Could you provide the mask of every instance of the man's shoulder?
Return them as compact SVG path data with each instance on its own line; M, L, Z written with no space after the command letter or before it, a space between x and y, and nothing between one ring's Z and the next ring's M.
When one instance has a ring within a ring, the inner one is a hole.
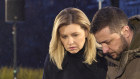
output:
M136 20L134 19L140 20L140 15L136 15L132 16L128 19L131 20Z
M130 16L128 23L130 27L134 30L134 29L138 29L140 24L140 15L136 15L131 17Z

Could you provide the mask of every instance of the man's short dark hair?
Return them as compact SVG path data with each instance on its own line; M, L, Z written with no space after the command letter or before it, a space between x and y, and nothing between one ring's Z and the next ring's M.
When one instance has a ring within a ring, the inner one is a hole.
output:
M128 25L128 18L124 12L120 9L116 7L105 7L101 9L96 12L92 20L91 24L91 28L90 32L95 34L97 32L101 30L106 27L109 27L112 33L113 32L118 32L118 30L119 30L124 26Z

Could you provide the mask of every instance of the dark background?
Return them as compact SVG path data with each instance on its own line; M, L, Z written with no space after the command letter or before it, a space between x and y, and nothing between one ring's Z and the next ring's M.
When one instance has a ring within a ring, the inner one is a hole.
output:
M17 65L20 66L27 67L42 68L44 64L45 58L48 51L49 42L51 38L51 33L53 25L54 20L57 14L63 9L69 7L75 7L81 9L89 18L91 22L91 20L94 14L98 9L98 4L97 0L25 0L24 10L25 18L24 16L25 20L22 22L17 22ZM13 50L13 38L12 31L13 23L7 22L5 22L5 0L0 0L0 67L5 66L13 66ZM140 4L140 1L136 0L122 0L124 1L114 0L107 0L103 1L103 7L108 6L114 6L119 7L126 12L127 15L130 16L140 13L140 8L138 8ZM123 2L124 3L127 5L124 6ZM125 1L127 2L127 4L125 3ZM137 5L133 5L136 4L137 2ZM136 9L132 8L135 7ZM135 12L131 11L134 10ZM123 8L126 7L128 8Z

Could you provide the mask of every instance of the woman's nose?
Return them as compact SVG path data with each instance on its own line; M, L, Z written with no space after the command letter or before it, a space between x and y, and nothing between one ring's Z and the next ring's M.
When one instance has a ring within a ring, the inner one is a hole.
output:
M69 37L68 42L69 45L73 44L74 42L73 38L71 37Z

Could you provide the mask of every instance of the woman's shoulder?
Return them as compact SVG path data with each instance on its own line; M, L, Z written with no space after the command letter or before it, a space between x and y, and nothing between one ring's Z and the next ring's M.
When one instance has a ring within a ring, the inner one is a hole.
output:
M44 67L51 67L55 66L55 65L50 58L50 55L48 54L47 53L46 58L44 63Z
M44 69L48 71L58 71L58 69L56 65L50 60L50 56L51 55L47 54L44 65Z

